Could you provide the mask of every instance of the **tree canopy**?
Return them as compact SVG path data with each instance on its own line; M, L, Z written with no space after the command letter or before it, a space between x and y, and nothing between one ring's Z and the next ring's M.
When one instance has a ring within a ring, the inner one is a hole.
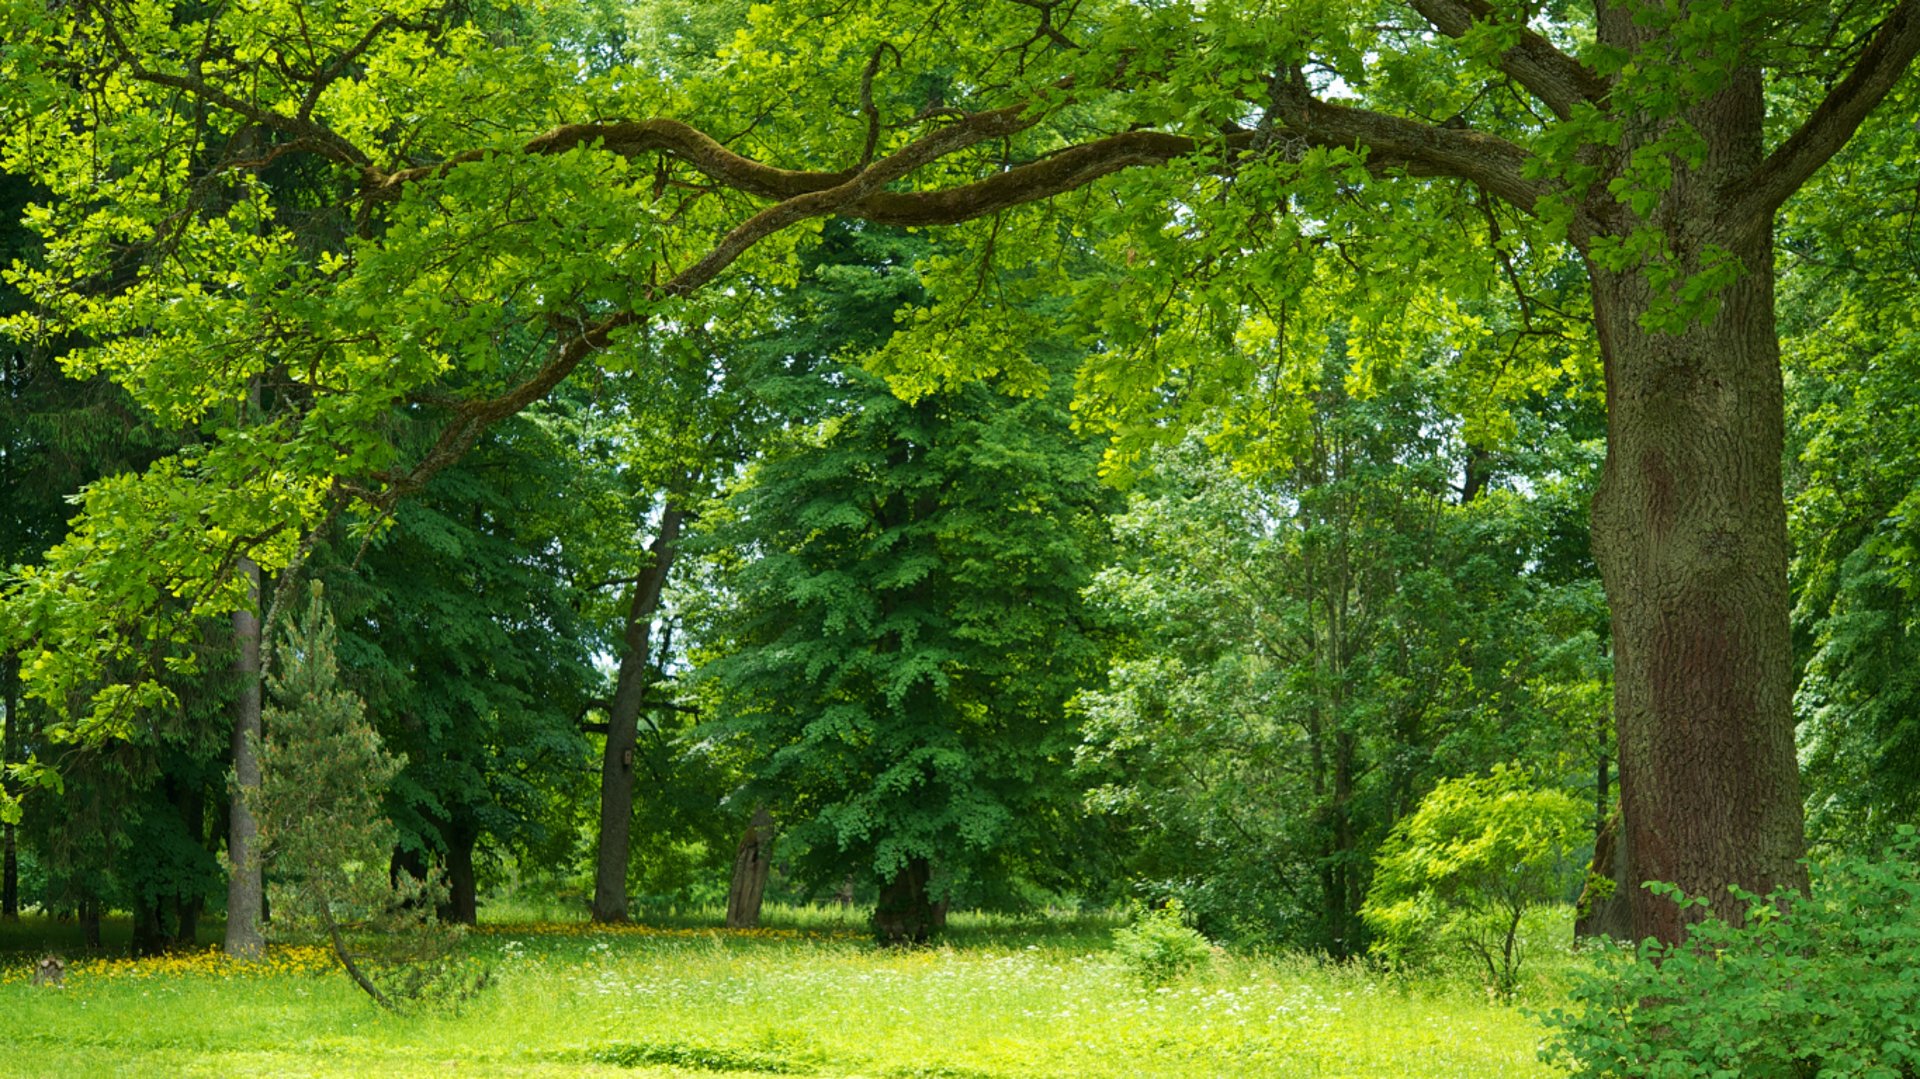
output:
M25 218L40 251L10 270L9 335L60 354L69 374L107 378L181 445L144 469L91 482L69 535L8 587L0 636L20 647L23 684L52 710L49 737L113 740L179 700L171 679L195 674L204 620L254 606L248 566L280 574L337 518L370 530L505 420L594 371L645 376L716 323L761 314L767 290L795 281L801 249L828 219L947 231L920 267L925 295L865 362L902 395L929 400L983 376L1038 394L1053 377L1026 343L1064 320L1087 352L1077 378L1082 425L1112 436L1108 472L1125 477L1153 446L1211 421L1222 445L1264 446L1284 466L1333 340L1345 349L1355 390L1436 349L1466 443L1494 449L1523 426L1520 402L1599 368L1608 407L1607 455L1591 521L1608 601L1629 872L1723 899L1804 882L1783 479L1784 401L1775 314L1775 214L1866 126L1873 138L1920 45L1920 0L1813 7L1751 2L1518 6L1458 0L1389 5L1012 0L988 6L869 0L624 13L610 6L265 1L245 6L12 1L0 8L1 166L39 185ZM1655 896L1634 897L1635 930L1674 940L1692 914Z

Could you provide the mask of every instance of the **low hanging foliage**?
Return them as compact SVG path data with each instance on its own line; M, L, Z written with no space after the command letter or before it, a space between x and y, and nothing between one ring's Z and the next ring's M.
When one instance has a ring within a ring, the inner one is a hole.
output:
M1813 868L1811 894L1805 898L1788 889L1764 898L1736 889L1734 894L1749 909L1743 922L1712 917L1696 925L1685 943L1668 946L1649 939L1636 950L1615 952L1574 986L1572 1010L1557 1010L1547 1017L1556 1032L1542 1051L1543 1059L1569 1067L1575 1079L1723 1076L1747 1079L1909 1079L1920 1074L1920 867L1920 831L1905 825L1880 860L1850 855ZM1688 909L1708 905L1670 885L1648 885Z

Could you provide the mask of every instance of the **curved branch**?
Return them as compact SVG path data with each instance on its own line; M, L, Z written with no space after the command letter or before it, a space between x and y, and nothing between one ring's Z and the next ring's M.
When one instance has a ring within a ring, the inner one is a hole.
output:
M1734 222L1751 225L1765 221L1850 139L1859 126L1900 79L1920 50L1920 0L1900 0L1877 29L1851 71L1831 91L1791 136L1764 159L1751 175L1728 187L1726 191Z
M529 155L559 154L598 142L608 152L630 157L656 152L669 153L721 185L765 198L785 199L835 186L854 177L857 168L831 172L785 170L738 154L690 124L666 117L645 120L561 125L528 141L521 149ZM496 151L474 150L457 154L437 164L385 173L369 167L364 174L364 196L371 201L394 201L408 184L443 176L459 165L482 160Z
M653 292L652 298L687 295L705 285L759 241L802 220L844 211L928 163L981 142L1010 135L1033 125L1040 118L1019 105L971 115L954 124L936 130L862 169L840 184L796 195L763 210L730 230L707 254ZM456 406L457 416L417 465L403 473L391 473L384 477L389 487L379 497L384 504L419 488L433 475L460 460L489 425L513 415L546 396L588 356L609 346L614 331L642 323L644 313L624 310L611 315L572 338L530 378L501 395Z
M1519 35L1517 44L1501 53L1495 66L1544 102L1561 119L1568 119L1579 104L1603 102L1608 92L1606 81L1575 59L1562 52L1542 35L1523 25L1506 24ZM1441 33L1457 39L1465 36L1476 23L1495 24L1495 12L1485 0L1408 0L1412 7Z

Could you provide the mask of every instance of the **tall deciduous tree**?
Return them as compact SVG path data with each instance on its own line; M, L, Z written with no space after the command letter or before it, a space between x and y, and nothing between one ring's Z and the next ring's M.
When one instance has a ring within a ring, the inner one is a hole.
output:
M112 373L173 423L198 423L263 370L284 364L310 404L269 431L224 431L185 461L91 491L76 536L23 588L42 643L28 666L34 693L65 705L146 615L155 580L195 581L183 619L237 607L243 558L276 569L333 496L391 500L458 458L484 427L540 398L582 365L631 362L623 341L700 326L696 295L746 264L776 271L794 227L831 215L926 227L976 221L974 259L953 259L892 357L905 377L940 380L1019 363L1015 263L1049 259L1073 209L1132 222L1137 288L1106 287L1123 304L1164 285L1167 298L1110 311L1107 341L1161 337L1177 316L1223 330L1259 311L1278 349L1315 301L1297 265L1367 253L1402 272L1374 288L1374 318L1405 309L1407 271L1437 266L1471 289L1463 234L1521 262L1573 253L1585 264L1609 392L1609 455L1592 522L1614 621L1616 711L1629 870L1706 896L1800 881L1803 840L1792 734L1780 371L1773 312L1773 215L1881 103L1920 49L1920 0L1821 10L1755 1L1527 8L1469 0L1273 9L1262 3L1018 3L961 9L898 0L757 7L710 78L658 79L627 69L582 78L569 52L504 41L424 0L384 7L343 4L318 21L294 0L202 10L17 0L4 8L9 169L33 171L59 200L35 220L55 240L48 269L27 279L57 325L92 338L73 363ZM316 257L263 223L266 192L250 171L290 153L321 158L359 209L360 237ZM1156 410L1250 391L1252 366L1152 348L1093 371L1095 395ZM444 418L436 444L405 460L372 433L397 400ZM107 728L161 691L136 677L91 695L93 727ZM1635 931L1676 939L1685 917L1671 902L1636 897ZM144 271L100 300L77 298L130 248ZM451 395L434 385L454 365L492 373ZM538 349L508 348L502 321L537 331ZM1113 199L1055 199L1104 180ZM1473 320L1443 309L1436 317L1470 340ZM1460 213L1492 206L1484 229L1460 229ZM119 568L101 578L72 568L105 558Z
M1260 469L1257 456L1240 460L1241 475L1198 438L1156 454L1116 524L1120 557L1099 575L1090 594L1122 625L1106 685L1081 697L1085 737L1079 763L1092 784L1089 803L1130 837L1125 864L1137 887L1179 897L1212 935L1285 942L1342 957L1364 952L1368 935L1359 918L1379 844L1436 781L1518 758L1558 768L1604 703L1594 678L1604 617L1591 564L1562 565L1561 546L1584 543L1584 495L1598 460L1570 449L1500 463L1459 441L1459 425L1434 400L1445 384L1431 367L1375 384L1372 396L1356 400L1342 386L1347 356L1331 349L1285 469ZM1529 441L1557 441L1535 424Z
M859 871L881 886L876 926L885 939L921 939L933 928L938 891L961 889L986 900L1011 877L1036 871L1032 852L1062 849L1056 813L1072 738L1064 702L1095 673L1097 652L1080 595L1102 548L1100 517L1111 497L1096 480L1097 447L1071 432L1065 407L1067 358L1057 344L1038 339L1031 347L1052 361L1055 383L1034 397L1010 398L979 384L903 402L870 373L832 363L834 355L884 342L896 310L920 294L913 256L928 254L926 244L892 230L834 225L807 260L803 283L776 306L775 331L753 347L763 353L758 397L783 411L788 426L713 514L702 541L721 565L722 609L706 624L703 675L717 691L719 719L709 728L742 744L756 793L780 809L783 838L816 883Z
M1920 589L1919 464L1912 453L1920 414L1920 317L1910 299L1920 260L1912 241L1920 212L1913 199L1914 170L1920 159L1910 121L1915 90L1910 83L1888 115L1879 116L1783 220L1783 348L1788 364L1790 523L1793 535L1796 642L1803 670L1796 699L1808 793L1810 838L1826 849L1882 850L1900 826L1920 823L1920 638L1915 635L1914 600Z

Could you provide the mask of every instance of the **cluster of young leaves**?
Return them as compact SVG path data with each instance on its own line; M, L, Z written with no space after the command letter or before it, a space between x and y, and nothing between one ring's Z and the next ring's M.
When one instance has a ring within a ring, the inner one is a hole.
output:
M1113 952L1130 974L1143 985L1153 988L1167 985L1211 960L1213 951L1208 940L1188 924L1189 920L1179 899L1168 899L1159 907L1150 909L1136 903L1128 924L1113 932Z
M1666 1079L1706 1075L1764 1079L1797 1079L1808 1076L1895 1079L1920 1073L1920 937L1920 831L1901 825L1875 856L1848 854L1813 866L1810 895L1787 891L1772 896L1736 895L1746 907L1745 919L1710 917L1695 926L1688 941L1666 948L1649 939L1634 950L1617 951L1575 986L1572 1009L1556 1009L1548 1018L1555 1031L1541 1053L1580 1079L1627 1076ZM1688 907L1704 903L1657 882L1649 886Z
M1396 965L1415 968L1431 963L1448 951L1468 953L1483 968L1489 988L1504 997L1513 994L1524 955L1517 933L1527 910L1563 899L1580 870L1571 857L1586 838L1589 808L1562 790L1539 786L1524 767L1496 765L1488 775L1444 780L1427 793L1415 811L1398 822L1376 856L1374 875L1362 914L1375 936L1373 951Z

